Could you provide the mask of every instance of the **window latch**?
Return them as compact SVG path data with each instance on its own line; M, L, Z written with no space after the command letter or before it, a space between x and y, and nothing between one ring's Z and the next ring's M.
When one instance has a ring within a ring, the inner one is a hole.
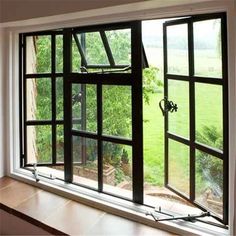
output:
M161 101L160 99L159 106L162 112L163 116L164 116L169 112L174 113L172 112L177 112L178 108L177 104L176 104L172 101L170 101L166 98L168 97L164 97ZM163 105L164 103L164 107Z

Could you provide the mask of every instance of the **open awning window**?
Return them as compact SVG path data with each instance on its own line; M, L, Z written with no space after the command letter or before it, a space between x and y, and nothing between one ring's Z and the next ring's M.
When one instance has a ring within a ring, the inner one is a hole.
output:
M130 72L132 67L131 48L131 28L122 28L120 29L105 30L103 29L95 31L86 31L86 32L74 30L73 34L72 45L72 54L78 56L74 57L73 55L73 60L72 64L74 72L85 72L89 73L100 72L104 73L125 72ZM142 47L143 68L148 67L148 64L143 45Z

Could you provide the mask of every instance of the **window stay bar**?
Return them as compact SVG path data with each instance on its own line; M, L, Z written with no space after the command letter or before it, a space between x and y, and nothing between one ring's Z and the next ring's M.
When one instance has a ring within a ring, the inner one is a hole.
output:
M108 73L119 72L123 72L127 71L131 69L131 66L127 66L121 69L105 70L101 69L101 71L98 71L92 72L89 74L103 74ZM83 66L80 68L82 72L86 73L90 73L89 72L85 66Z
M33 166L33 170L31 171L34 177L36 182L39 182L40 181L39 177L43 177L51 180L53 180L57 178L55 177L51 174L45 175L47 174L41 173L37 170L37 163L33 163L32 166Z
M149 65L145 50L143 43L142 44L142 65L143 69L148 68L149 68Z
M148 215L152 216L153 219L157 222L165 221L182 220L194 223L197 221L203 223L226 229L228 229L228 227L222 223L220 219L209 212L202 212L201 214L197 215L192 215L188 214L187 216L176 216L166 213L161 210L161 207L159 207L159 210L156 210L155 208L155 212L169 216L166 218L158 218L154 213L150 212L146 212L147 217ZM200 220L200 218L204 218L205 217L211 217L220 222L222 224L218 224L214 222Z
M82 62L82 63L86 68L87 64L87 63L84 52L83 51L82 47L79 41L78 37L76 33L73 33L73 36L75 40L77 47L81 56Z
M115 65L115 63L112 53L107 37L104 31L105 30L100 30L99 33L100 31L100 36L101 36L104 47L109 61L110 65L114 67Z
M151 215L154 219L156 222L165 221L181 220L190 221L190 222L194 222L197 220L195 219L202 218L207 216L211 216L210 212L204 212L198 215L190 215L190 214L186 216L175 216L166 218L162 218L160 219L156 217L153 213L147 213L147 215Z

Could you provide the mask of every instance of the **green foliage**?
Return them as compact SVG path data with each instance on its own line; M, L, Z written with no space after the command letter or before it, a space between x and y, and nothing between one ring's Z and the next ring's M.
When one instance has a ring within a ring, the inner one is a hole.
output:
M39 37L35 38L36 48L36 60L37 64L36 65L36 69L38 73L50 73L51 71L51 36L37 36Z
M115 185L119 184L120 183L126 179L126 177L124 173L120 168L116 168L115 175Z
M130 30L117 30L113 31L108 31L106 32L108 40L114 59L116 64L123 65L130 65L131 63L131 56L130 58L131 52L131 35Z
M149 94L152 93L159 92L157 91L161 88L159 87L163 87L163 82L160 80L158 75L159 69L155 67L151 66L149 68L145 68L143 71L143 96L145 103L149 104L149 99L150 101Z
M122 153L121 158L122 163L127 164L129 163L128 152L127 150L123 149Z
M127 86L110 86L105 85L103 88L103 134L125 137L131 137L132 124L131 117L131 89ZM126 30L120 30L116 31L107 31L107 36L116 64L131 64L131 57L130 32ZM123 145L107 142L103 142L103 153L104 163L116 167L116 182L119 183L125 179L125 175L120 167L121 162L129 163L129 152L125 150ZM49 77L48 79L37 79L36 87L37 91L37 120L51 120L51 81ZM90 33L86 35L86 54L88 62L92 64L107 64L108 62L99 34ZM36 39L37 50L36 55L37 63L36 68L38 73L51 72L51 47L50 36L41 36ZM86 122L86 131L97 132L97 90L96 85L86 85ZM143 87L145 102L149 102L149 94L157 92L159 87L163 86L162 82L158 79L158 69L154 67L150 67L143 70ZM37 129L37 147L39 155L39 162L51 159L51 128L49 125L47 129ZM63 119L63 78L56 78L56 109L57 119ZM63 72L63 37L59 34L56 38L56 72ZM80 72L81 60L77 46L73 38L72 41L72 70L75 72ZM63 161L63 146L64 138L63 125L57 126L57 155L59 161ZM87 161L94 162L97 157L97 146L93 140L87 139L86 142ZM73 118L81 118L81 100L72 104ZM77 84L72 86L72 95L78 95L81 91L81 85ZM74 124L73 128L81 129L80 124ZM77 162L81 156L77 153L74 158ZM82 146L78 144L76 152L80 152Z
M213 126L203 126L202 128L202 132L196 132L196 137L197 141L201 142L202 143L207 144L209 146L215 147L222 150L223 148L223 142L222 135L222 131L219 131L216 127L212 125Z
M218 191L223 189L223 172L222 161L215 157L203 152L197 151L196 156L196 164L197 180L199 184L200 191L204 190L208 187L214 191ZM209 146L214 147L215 147L222 150L223 145L222 138L222 131L216 130L218 129L214 126L204 126L201 133L197 132L196 135L198 142L205 143Z
M52 152L51 147L52 141L51 143L52 138L51 134L51 130L50 126L36 126L36 130L37 148L37 154L38 162L41 163L47 163L51 161L52 157Z
M131 110L132 112L131 103L131 91L130 87L120 86L103 86L103 133L116 136L129 137L131 136L131 126L132 128L131 119Z
M88 65L89 64L108 64L108 61L105 50L103 46L101 37L100 36L99 32L92 32L90 33L86 33L85 36L85 53ZM81 36L82 35L78 35L80 39ZM74 49L77 50L78 52L78 49Z

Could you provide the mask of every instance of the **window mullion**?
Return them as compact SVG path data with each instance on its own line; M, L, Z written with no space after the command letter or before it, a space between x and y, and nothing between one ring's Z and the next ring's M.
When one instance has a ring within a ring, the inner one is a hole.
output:
M131 38L132 72L133 80L132 87L132 131L133 147L132 151L133 161L133 201L140 204L143 204L143 128L142 109L143 111L142 104L142 42L141 27L141 23L142 22L138 21L133 23L131 33Z
M188 47L189 67L189 78L190 76L189 83L189 115L190 121L189 119L190 129L190 169L189 167L190 173L190 188L189 193L190 191L190 197L191 201L195 201L195 84L194 80L190 79L194 76L194 50L193 29L193 21L190 19L188 22Z
M102 151L103 144L102 139L101 139L103 127L102 126L103 123L102 112L103 107L102 102L102 84L97 84L97 120L98 138L98 144L97 142L98 148L97 152L98 158L98 191L101 192L103 191L103 149Z
M55 164L56 164L56 152L57 154L56 147L56 79L55 75L56 67L56 47L55 38L55 34L52 34L51 37L51 74L52 72L51 81L51 86L52 108L52 163Z
M72 63L72 34L71 29L64 29L63 32L63 62L64 60L63 68L63 72L64 76L63 80L64 100L64 159L65 167L64 165L65 175L65 181L68 182L72 182L73 180L73 167L72 148L71 125L72 121L71 102L72 93L71 88L72 90L71 85L69 81L69 75L71 72L72 66L71 61Z

